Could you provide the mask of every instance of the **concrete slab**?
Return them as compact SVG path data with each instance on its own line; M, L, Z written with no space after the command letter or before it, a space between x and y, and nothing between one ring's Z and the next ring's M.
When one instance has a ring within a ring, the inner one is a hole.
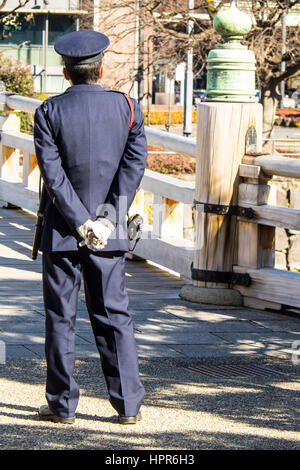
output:
M227 320L229 321L213 322L203 322L199 325L205 324L208 331L215 333L230 332L248 332L252 333L257 332L259 335L265 329L260 325L252 323L245 320L241 320L233 321Z
M142 321L151 322L159 322L170 323L168 322L175 323L187 323L182 319L174 316L162 310L136 310L134 311L130 310L130 313L134 322L144 322Z
M23 311L23 312L12 311L9 314L7 310L5 315L0 313L0 329L6 329L6 326L10 328L13 322L20 323L24 322L29 323L39 323L44 320L44 316L36 312L27 312Z
M44 344L44 332L42 331L22 332L18 332L11 331L7 332L0 332L0 341L2 341L6 344ZM85 344L90 342L89 340L84 338L81 336L76 335L76 339L75 342L79 344Z
M261 326L261 327L269 329L275 332L276 331L298 333L300 333L300 318L299 320L295 320L287 319L286 321L278 320L269 320L263 321L257 320L253 321L253 325L254 324Z
M147 328L141 332L135 331L135 337L138 344L155 344L159 343L164 344L215 344L226 343L226 340L218 337L213 334L206 332L197 332L180 328L176 331L163 331L159 328Z
M157 358L162 357L183 357L183 354L174 347L172 345L152 344L139 344L138 342L137 347L138 355L140 358L155 357Z
M263 311L253 310L246 308L241 309L239 308L226 308L228 309L213 307L208 308L207 306L202 305L197 308L186 305L169 305L165 304L164 310L173 315L188 321L207 321L211 322L215 321L232 320L270 320L285 321L292 317L276 312L277 313Z
M129 297L129 308L134 310L136 309L140 310L145 309L145 310L152 309L159 309L163 308L166 309L173 308L182 307L186 310L190 310L201 311L203 310L208 311L224 311L239 310L240 307L223 307L214 306L206 304L207 305L202 304L194 303L181 299L180 297L172 299L166 299L156 298L156 296L151 297L147 296L143 297L141 292L141 300L134 297Z
M269 356L290 358L294 351L283 346L277 346L271 343L264 343L252 341L241 341L230 344L219 344L218 346L212 345L170 345L177 351L187 357L202 358L219 358L248 357L260 357Z
M269 343L290 344L294 341L300 340L300 333L279 332L275 332L264 330L262 330L261 333L244 332L240 332L226 333L218 332L217 334L220 338L225 340L228 342L234 343L238 341L256 341L264 343Z
M32 357L43 359L45 358L45 348L44 343L38 344L37 344L30 343L22 345L29 351L30 351L33 356Z
M142 324L137 324L134 321L134 332L136 340L138 344L166 344L164 345L173 344L213 344L226 343L226 340L220 338L206 331L195 330L183 324L179 324L175 322L173 324L163 325L161 323L153 324L146 322ZM83 327L76 331L76 335L90 343L94 342L94 337L92 332L88 327Z
M165 290L162 290L155 292L154 296L158 299L163 299L161 300L170 299L176 299L178 296L178 290L174 287L173 291L166 288ZM136 289L132 289L128 288L127 290L128 294L134 297L134 296L138 296L140 298L141 294L146 297L147 296L153 296L153 290L149 289L146 289L141 292L140 290Z
M8 359L15 358L26 359L31 358L33 359L38 357L35 353L27 348L23 345L10 344L6 344L6 358Z
M40 322L32 321L34 322L29 321L25 321L23 322L19 320L14 322L0 322L1 334L12 333L19 335L26 334L24 335L31 334L44 334L45 328L44 322L42 316Z
M191 322L195 322L202 321L211 323L214 322L220 322L232 320L236 320L236 315L228 310L229 311L205 310L200 309L196 310L185 306L179 306L177 307L165 307L165 311L176 318L179 318L186 321Z
M179 330L183 328L186 331L192 331L200 333L231 332L255 332L259 333L267 330L262 326L243 320L232 321L230 320L218 321L220 322L215 321L211 322L202 320L195 323L193 322L187 322L179 318L173 317L165 319L162 314L155 317L150 316L146 318L133 316L134 323L137 329L142 329L154 326L155 329L159 324L162 331L168 331L172 325L173 331L177 328Z
M159 323L161 322L166 323L170 323L187 324L183 320L175 317L165 312L145 311L129 311L134 323L139 322L147 322ZM76 328L89 328L90 322L88 312L83 310L78 312L77 317L76 324ZM0 329L1 327L1 321L0 323Z
M34 295L34 293L26 295L22 294L18 295L15 291L13 292L7 292L6 295L0 295L0 302L2 309L9 307L15 307L19 309L27 309L31 308L33 310L39 310L41 313L43 310L43 301L41 295Z
M177 351L171 346L167 345L155 344L148 345L142 344L144 345L137 345L138 357L142 358L149 357L184 357L183 353ZM45 358L44 345L38 344L28 344L24 346L23 345L15 346L16 350L14 351L14 355L8 357L17 357L21 358L30 357L34 358L38 357L42 359ZM92 359L90 358L100 359L99 353L94 342L94 344L76 344L75 355L76 359ZM25 353L27 350L27 355L24 355L23 349L26 348Z
M100 360L100 357L97 349L95 344L89 344L77 343L76 345L75 352L75 356L77 359L81 359L96 358ZM24 346L32 352L35 356L40 358L43 359L45 358L45 354L44 345L40 344L28 344Z

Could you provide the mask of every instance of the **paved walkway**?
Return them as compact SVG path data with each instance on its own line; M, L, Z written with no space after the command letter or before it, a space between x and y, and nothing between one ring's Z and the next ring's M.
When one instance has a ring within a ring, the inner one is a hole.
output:
M137 344L140 356L173 357L217 357L260 354L279 355L291 353L292 342L300 339L300 317L272 312L262 312L244 308L222 307L194 304L183 300L178 296L182 282L177 277L146 262L128 260L126 277L127 287L130 299L130 309L134 320ZM31 245L33 236L34 218L20 211L0 209L0 340L6 342L7 358L44 358L44 314L41 281L41 255L36 262L31 260ZM83 292L81 292L76 330L77 354L81 358L98 357L85 305Z
M112 409L107 400L106 390L85 307L83 292L80 297L76 334L77 354L76 376L82 392L76 425L69 427L38 422L36 415L36 408L44 402L45 363L44 358L44 316L41 285L41 269L40 258L34 263L30 258L34 221L33 217L21 211L0 209L0 340L6 344L7 363L0 365L0 449L12 448L35 449L73 448L124 449L222 449L275 448L300 449L297 395L299 391L299 366L291 362L292 343L300 339L300 318L297 312L264 312L242 308L224 308L190 303L182 300L178 295L182 282L175 276L145 262L128 260L126 280L134 323L142 378L147 393L143 409L144 420L136 426L125 429L116 424Z

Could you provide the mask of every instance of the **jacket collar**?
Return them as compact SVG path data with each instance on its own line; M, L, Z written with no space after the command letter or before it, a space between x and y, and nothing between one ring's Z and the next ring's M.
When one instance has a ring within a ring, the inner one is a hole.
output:
M66 89L65 93L71 93L79 91L79 92L86 91L105 91L106 89L97 84L80 84L78 85L73 85Z

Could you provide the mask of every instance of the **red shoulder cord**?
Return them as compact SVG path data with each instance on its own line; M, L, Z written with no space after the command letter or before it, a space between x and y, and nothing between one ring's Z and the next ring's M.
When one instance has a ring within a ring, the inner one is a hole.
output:
M130 120L129 131L131 131L133 125L134 119L134 107L132 102L129 96L125 93L124 94L125 98L126 98L130 108L131 112L131 116Z

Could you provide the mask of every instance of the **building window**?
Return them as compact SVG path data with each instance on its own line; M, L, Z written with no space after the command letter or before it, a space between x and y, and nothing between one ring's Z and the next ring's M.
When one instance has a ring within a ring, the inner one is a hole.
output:
M14 18L16 19L11 20L10 24L6 24L4 27L5 32L9 34L9 36L1 41L1 45L8 45L17 46L25 42L28 42L28 46L37 46L42 45L42 40L44 24L44 18L40 15L35 15L28 21L28 15L19 14ZM1 25L1 30L3 27Z
M11 23L3 27L10 36L1 41L1 45L8 45L17 46L27 41L27 47L34 46L43 46L43 31L45 27L45 15L41 14L35 15L29 19L26 18L26 15L20 14ZM49 38L48 45L53 46L57 39L64 34L76 30L76 20L69 16L61 14L49 14Z
M57 39L64 34L71 32L76 30L76 21L71 17L64 15L60 15L50 14L49 17L49 45L54 45Z

